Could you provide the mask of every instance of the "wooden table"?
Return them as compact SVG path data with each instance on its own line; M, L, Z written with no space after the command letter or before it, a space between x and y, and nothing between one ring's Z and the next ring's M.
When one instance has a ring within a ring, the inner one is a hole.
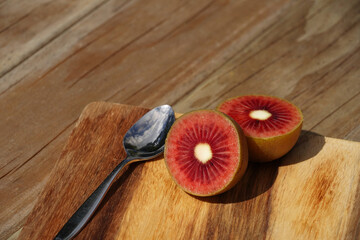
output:
M213 108L221 101L234 96L248 94L262 94L275 95L292 101L302 109L305 119L303 128L326 136L356 141L360 141L360 14L360 2L355 0L336 1L320 0L289 1L285 0L263 1L227 1L223 0L175 1L151 0L146 1L104 0L54 1L46 0L0 0L0 187L0 239L16 238L43 188L71 130L85 105L93 101L105 101L150 107L166 103L172 105L177 112L186 112L194 109Z

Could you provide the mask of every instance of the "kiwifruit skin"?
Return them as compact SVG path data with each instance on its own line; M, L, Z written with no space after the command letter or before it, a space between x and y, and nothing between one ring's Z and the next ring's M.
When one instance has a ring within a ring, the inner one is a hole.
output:
M181 186L174 177L171 172L167 163L167 148L168 138L172 130L172 127L167 135L166 142L165 140L164 158L165 164L169 173L173 180L179 188L188 193L195 196L201 197L205 197L217 195L225 192L229 190L233 187L238 183L245 173L248 165L248 151L247 140L243 131L240 127L236 121L235 121L229 116L219 111L215 110L202 109L193 111L183 114L176 114L176 116L181 116L176 119L176 121L181 121L181 118L187 115L192 114L198 112L210 111L220 115L229 120L232 125L237 129L239 146L240 151L239 158L239 163L237 168L233 176L233 179L226 185L222 188L217 191L207 194L199 194L189 191Z
M254 162L267 162L272 161L279 158L283 156L287 153L293 148L297 141L301 132L302 121L296 128L286 134L278 136L267 138L257 138L246 136L247 141L248 145L249 153L250 160Z
M245 135L246 136L249 153L249 160L253 162L269 162L277 159L283 156L287 153L293 148L297 141L300 135L302 127L303 121L303 115L301 111L297 106L290 102L285 99L273 96L265 95L244 95L227 99L219 104L216 109L219 110L222 104L230 100L245 96L248 97L254 96L255 97L261 96L275 98L279 99L283 101L287 102L296 107L301 116L301 120L297 126L292 129L292 130L285 134L272 137L262 138Z

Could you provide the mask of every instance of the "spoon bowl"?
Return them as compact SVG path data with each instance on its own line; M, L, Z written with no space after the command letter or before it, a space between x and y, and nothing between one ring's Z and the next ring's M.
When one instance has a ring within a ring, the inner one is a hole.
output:
M126 154L125 159L118 164L115 168L99 186L79 208L61 229L54 239L58 240L63 239L72 239L84 226L88 221L99 205L119 172L128 164L132 162L152 159L160 155L164 150L165 141L167 134L175 120L175 115L173 109L168 105L163 105L153 109L147 113L141 118L128 130L123 139L123 144Z
M131 127L125 135L123 142L124 148L126 152L129 157L138 158L144 160L149 158L153 158L161 154L164 150L165 141L167 133L176 118L172 109L169 105L162 105L162 106L155 108L146 114Z

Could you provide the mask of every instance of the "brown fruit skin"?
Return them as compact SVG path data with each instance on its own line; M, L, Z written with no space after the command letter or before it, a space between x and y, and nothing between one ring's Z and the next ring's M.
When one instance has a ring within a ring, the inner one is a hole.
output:
M190 112L183 114L175 114L176 117L176 121L180 120L182 116L201 111L207 111L214 112L220 115L229 120L232 124L237 129L239 141L239 147L240 151L238 168L237 168L233 179L223 188L216 192L204 195L191 192L181 186L176 180L171 173L168 166L167 161L166 151L167 147L168 137L166 139L165 143L164 158L165 164L170 175L172 179L180 189L191 195L201 197L207 197L217 195L225 192L229 190L233 187L238 183L245 173L248 165L248 150L247 141L245 135L240 127L236 121L235 121L229 116L219 111L215 110L201 109L203 110L198 110ZM169 137L172 127L167 135Z
M276 98L289 103L296 107L301 116L301 120L299 124L291 131L285 134L277 136L266 138L261 138L253 137L245 135L246 136L249 153L249 160L253 162L269 162L277 159L283 156L287 153L293 148L297 141L300 135L302 127L303 121L303 115L301 111L297 106L290 102L285 99L277 97L264 95L246 95L249 96L264 96ZM230 98L222 102L218 105L216 109L219 110L221 105L225 102L242 96L238 96L236 97Z
M287 153L293 148L297 141L301 132L302 122L294 129L290 132L286 134L274 137L268 138L255 138L247 136L246 137L248 145L250 160L254 162L267 162L272 161L279 158L283 156Z

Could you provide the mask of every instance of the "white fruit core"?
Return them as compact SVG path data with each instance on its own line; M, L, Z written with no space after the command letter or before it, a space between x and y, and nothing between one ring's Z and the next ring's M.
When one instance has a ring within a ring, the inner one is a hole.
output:
M200 143L195 146L194 153L195 156L200 162L205 163L211 159L212 157L212 153L210 145L206 143Z
M250 112L249 116L254 119L261 120L265 120L272 116L273 115L269 112L265 110L254 110Z

